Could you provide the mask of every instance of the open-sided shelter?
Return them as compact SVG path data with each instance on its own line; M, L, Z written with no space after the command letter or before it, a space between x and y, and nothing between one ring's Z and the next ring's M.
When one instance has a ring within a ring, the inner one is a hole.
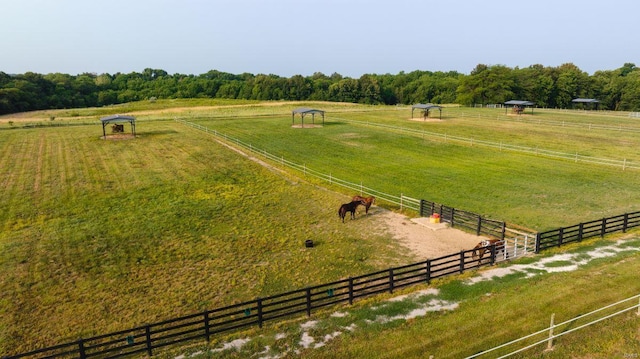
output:
M440 106L429 103L427 104L422 104L418 103L420 104L414 104L412 107L412 118L414 118L414 111L415 109L419 109L423 111L423 115L425 119L427 118L431 109L438 109L439 111L440 117L439 117L441 120L442 111L442 107Z
M531 112L533 115L533 105L535 105L535 103L530 101L518 100L512 100L504 102L505 108L505 115L507 112L507 108L511 107L513 112L520 114L523 113L526 107L531 107Z
M585 108L587 106L591 106L597 110L600 101L595 99L575 98L577 99L573 99L572 102L574 105L575 108L575 104L584 104Z
M304 119L306 115L311 114L312 118L312 124L315 124L315 115L317 114L321 114L322 118L322 123L324 126L324 119L325 111L321 110L303 107L304 108L297 108L292 111L292 125L296 124L295 123L295 118L296 114L299 114L301 119L301 126L304 127Z
M124 132L124 129L122 123L129 123L131 128L131 132L134 138L136 136L135 125L135 117L131 116L119 115L113 115L100 118L102 124L103 130L103 137L106 138L106 126L112 123L112 132L115 133Z

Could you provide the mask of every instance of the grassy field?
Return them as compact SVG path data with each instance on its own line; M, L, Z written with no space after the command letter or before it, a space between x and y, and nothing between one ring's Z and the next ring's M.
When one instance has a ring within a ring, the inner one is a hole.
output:
M500 150L377 127L376 123L491 141L543 146L557 151L588 153L594 156L638 160L639 135L632 131L615 131L544 125L504 118L504 110L445 108L442 122L408 121L410 109L341 104L228 102L198 100L145 102L110 108L49 111L0 117L0 293L0 352L19 352L121 329L410 262L411 254L391 244L386 234L372 231L369 218L342 225L334 212L349 195L320 187L318 182L267 169L215 142L213 136L172 121L179 117L228 134L270 152L337 177L389 193L427 199L540 230L638 210L640 172ZM103 141L98 117L115 113L132 113L138 118L137 140ZM533 117L541 121L561 120L586 126L590 123L613 123L632 128L635 124L624 116L545 112ZM291 108L302 106L320 107L328 111L325 126L320 129L291 129ZM303 241L310 238L320 243L311 251L304 248Z
M637 210L640 199L640 171L554 158L484 146L422 135L420 131L498 144L502 143L598 157L640 162L640 156L635 149L640 143L640 133L632 131L585 130L594 119L579 113L573 114L573 121L586 127L565 127L543 126L531 121L524 123L504 116L504 110L477 109L475 113L478 117L469 115L470 109L444 109L448 116L441 122L409 121L410 111L391 108L364 108L360 111L334 109L338 113L328 115L323 128L291 129L291 115L248 116L239 108L234 115L197 117L191 120L287 160L345 180L396 195L402 193L411 197L425 199L481 214L485 216L538 230L545 230ZM637 129L632 120L622 117L600 121L618 121L631 129ZM554 119L555 113L544 113L546 120ZM372 126L379 123L396 128ZM397 128L412 129L412 133ZM500 115L505 119L497 120Z
M303 287L310 284L327 282L356 273L364 273L406 262L410 257L392 246L383 234L371 234L366 219L345 225L338 221L337 208L349 197L322 189L286 175L274 173L212 141L210 136L171 121L140 124L140 137L134 141L103 141L100 126L0 130L0 175L3 190L0 194L0 320L0 352L17 352L107 332ZM311 251L304 248L304 239L313 239L319 244Z

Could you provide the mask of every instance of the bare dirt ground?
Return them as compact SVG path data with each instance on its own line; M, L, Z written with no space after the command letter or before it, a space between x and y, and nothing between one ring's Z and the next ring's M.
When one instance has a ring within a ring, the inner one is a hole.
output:
M418 260L425 260L429 258L434 258L455 253L464 250L473 249L478 243L487 238L451 228L445 223L429 223L429 218L410 218L398 213L379 207L370 207L369 216L375 216L376 222L380 229L392 235L394 240L397 240L399 244L407 248L415 255Z

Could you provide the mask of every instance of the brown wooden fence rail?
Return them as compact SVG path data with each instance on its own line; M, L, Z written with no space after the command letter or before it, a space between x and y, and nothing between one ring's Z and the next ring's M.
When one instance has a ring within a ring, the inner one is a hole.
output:
M421 200L420 205L420 215L423 217L429 217L436 213L440 215L441 221L447 222L453 227L461 227L474 232L478 235L483 235L504 240L506 226L505 222L497 221L484 218L477 214L457 209L425 200Z
M491 246L482 259L472 259L472 250L467 250L413 264L402 266L293 291L255 300L155 323L28 352L2 357L7 359L30 358L119 358L140 354L151 355L160 348L190 341L204 340L209 341L211 336L253 326L262 327L265 322L301 314L311 315L312 311L339 303L352 303L358 299L385 292L392 293L397 289L413 285L428 283L434 279L493 264L498 260L495 246Z
M549 248L560 246L567 243L578 242L586 238L598 236L602 237L609 233L620 232L625 232L630 228L640 226L640 212L633 212L621 215L583 223L576 225L538 233L536 240L536 253Z

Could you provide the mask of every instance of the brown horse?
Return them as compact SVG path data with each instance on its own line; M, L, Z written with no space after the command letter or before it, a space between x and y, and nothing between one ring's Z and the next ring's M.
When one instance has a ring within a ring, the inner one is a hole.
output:
M364 201L360 200L355 200L349 203L343 204L342 204L338 211L338 214L340 218L341 218L343 223L347 212L351 212L351 219L355 219L355 214L356 210L359 205L365 205Z
M486 251L490 251L490 246L495 245L496 250L496 254L500 252L505 252L505 241L498 239L490 239L488 240L484 240L478 243L474 248L472 253L472 257L475 261L476 259L482 260L483 257Z
M375 197L374 196L364 197L357 195L352 198L352 201L362 201L364 206L365 206L365 212L368 216L368 211L371 206L375 201Z

